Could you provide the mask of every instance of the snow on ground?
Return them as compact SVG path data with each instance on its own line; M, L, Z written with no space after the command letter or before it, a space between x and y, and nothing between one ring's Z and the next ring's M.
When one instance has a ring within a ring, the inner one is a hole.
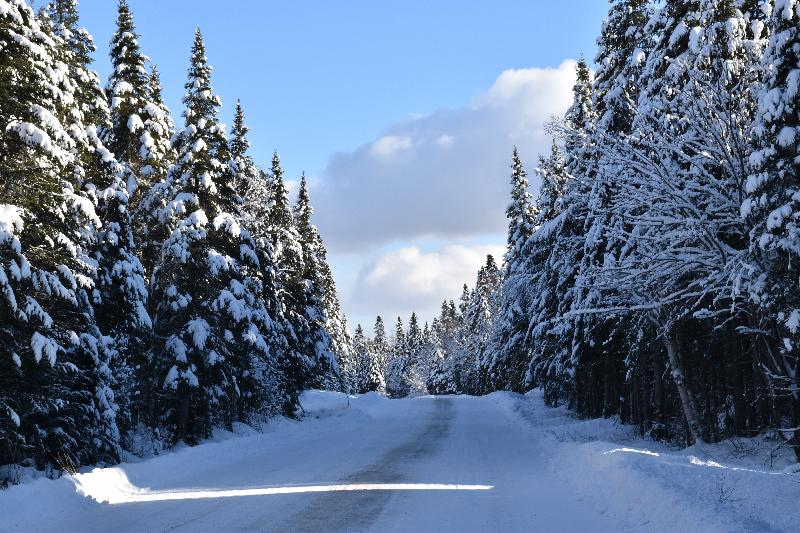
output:
M545 407L540 391L533 391L516 402L504 394L495 400L505 403L529 424L544 447L553 451L549 467L596 507L637 529L662 531L800 531L800 470L790 450L764 438L729 440L718 444L679 449L639 437L634 427L621 425L611 419L578 420L568 409Z
M376 394L351 397L335 393L310 391L300 399L306 416L303 421L273 420L259 432L240 426L235 435L220 431L214 440L192 448L184 447L139 462L86 471L57 480L37 479L0 493L0 531L231 531L235 530L362 531L796 531L800 520L800 474L790 473L788 453L766 463L770 442L756 439L681 450L638 438L633 430L608 420L578 420L566 410L546 408L538 392L522 396L500 392L478 398L463 396L390 400Z

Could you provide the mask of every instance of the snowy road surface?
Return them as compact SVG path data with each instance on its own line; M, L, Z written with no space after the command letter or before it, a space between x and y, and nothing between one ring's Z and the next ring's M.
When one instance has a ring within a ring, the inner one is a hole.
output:
M714 468L649 451L557 442L551 427L573 427L560 425L561 411L541 408L526 411L518 406L522 399L505 393L481 397L422 398L394 401L368 394L348 402L343 395L312 393L304 397L305 406L313 416L299 423L285 421L270 425L265 433L225 439L133 464L94 471L58 481L40 479L0 494L0 531L513 531L730 530L781 531L781 523L768 523L748 510L746 519L736 515L738 507L722 509L685 506L678 493L638 489L644 475L648 488L655 477L696 472L700 489L707 490L703 482ZM775 476L775 494L784 496L792 510L800 491L793 475ZM630 460L643 461L638 477L630 474ZM716 512L733 515L717 522Z

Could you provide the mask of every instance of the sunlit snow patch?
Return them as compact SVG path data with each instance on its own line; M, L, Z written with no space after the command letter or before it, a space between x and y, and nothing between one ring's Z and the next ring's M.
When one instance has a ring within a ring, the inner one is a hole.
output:
M610 450L603 453L605 455L613 454L618 453L633 453L647 455L657 457L661 454L647 450L628 448L615 448L617 449Z
M117 468L98 469L88 474L78 474L72 477L76 484L76 490L81 494L92 498L101 503L106 502L113 505L118 504L163 501L206 499L285 494L294 494L328 492L370 491L389 490L399 491L414 490L455 491L486 491L495 488L490 485L440 484L434 483L359 483L301 486L262 487L237 489L208 489L153 491L134 486L128 479L124 471Z

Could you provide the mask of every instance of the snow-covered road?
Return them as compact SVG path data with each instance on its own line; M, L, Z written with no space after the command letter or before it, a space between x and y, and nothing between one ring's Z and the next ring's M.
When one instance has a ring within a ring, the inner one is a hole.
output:
M268 425L266 432L232 437L114 468L100 469L55 481L41 479L0 493L0 530L23 531L516 531L726 530L739 521L735 513L718 522L715 515L737 510L709 508L692 493L669 492L676 486L671 476L699 476L694 486L706 491L703 480L719 469L655 451L617 448L585 433L598 425L582 426L582 438L561 442L556 434L574 432L578 423L563 412L542 407L539 398L526 398L500 393L484 397L428 397L391 401L373 394L351 399L331 393L307 393L302 401L310 416L301 422L279 421ZM793 474L767 484L790 503L800 492ZM782 530L753 515L741 530ZM756 479L750 470L733 472ZM610 437L606 427L599 436Z
M322 418L282 428L270 433L204 445L124 467L79 476L82 490L99 499L110 499L114 504L96 502L73 494L64 494L60 506L49 494L39 495L38 504L45 503L45 512L26 513L8 525L10 530L65 531L234 531L490 531L573 530L614 530L614 525L581 503L535 459L543 452L501 405L491 400L464 397L424 398L390 402L376 397L348 414L343 406L340 412L322 412ZM353 484L406 484L406 490L360 490L236 496L219 496L227 490ZM147 487L156 501L124 502L133 498L134 487ZM198 499L157 499L159 492L169 497L172 491L195 492ZM15 489L22 492L48 483L68 490L67 479L54 483L43 480ZM427 484L471 486L462 488L430 490ZM202 491L217 491L217 497L203 497Z

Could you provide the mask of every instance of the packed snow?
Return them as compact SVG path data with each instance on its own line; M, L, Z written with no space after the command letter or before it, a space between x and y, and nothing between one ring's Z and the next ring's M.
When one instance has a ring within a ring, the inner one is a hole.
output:
M545 407L538 390L524 396L497 392L484 397L452 396L390 400L375 393L357 396L311 390L301 397L303 420L274 419L258 430L237 423L233 433L218 431L214 439L196 447L181 447L159 456L106 468L88 469L57 480L29 480L0 494L0 531L102 531L209 530L510 531L793 531L799 522L800 475L787 450L772 450L768 439L738 440L680 450L637 437L633 429L610 420L578 420L568 410Z

